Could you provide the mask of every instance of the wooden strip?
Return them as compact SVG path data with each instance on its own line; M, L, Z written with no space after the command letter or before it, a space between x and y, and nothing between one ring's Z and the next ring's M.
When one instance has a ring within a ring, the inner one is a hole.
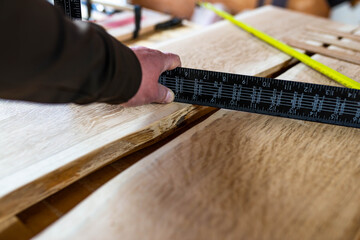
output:
M23 210L65 187L82 177L111 162L151 143L173 132L184 119L195 119L203 115L209 108L197 107L184 104L150 105L137 108L124 109L118 106L99 104L85 106L65 105L51 106L12 102L6 102L0 110L0 117L3 112L9 117L0 120L0 145L5 147L0 152L0 218L4 218L15 214ZM157 47L161 50L174 52L180 54L185 67L196 67L213 70L221 70L252 75L266 76L275 72L289 64L291 59L284 54L253 38L227 22L222 22L181 40ZM273 27L268 18L275 18L270 14L264 19L259 19L257 14L247 14L244 19L268 30L268 32L281 37L285 33ZM287 34L298 26L295 18L301 18L295 15L293 24L284 28ZM270 7L256 11L260 14L272 13ZM229 58L234 63L229 64ZM280 11L277 15L285 14ZM313 18L306 20L311 22Z
M360 36L355 35L350 33L345 32L334 29L326 28L328 27L323 27L307 26L306 29L312 31L316 32L323 33L335 36L340 37L351 39L356 41L360 41Z
M340 47L346 49L352 50L355 51L360 52L360 44L355 42L345 42L341 40L325 37L321 35L315 34L309 34L302 37L302 40L314 40L323 43Z
M288 39L285 39L285 42L291 46L305 50L314 53L316 53L331 57L332 57L352 63L360 65L360 57L355 55L356 54L348 54L337 50L333 50L319 46L312 45L307 43L290 38L286 38Z
M360 153L360 130L336 126L233 111L220 110L205 121L191 129L112 180L87 199L71 212L36 238L39 239L77 238L104 239L120 238L127 239L335 239L353 239L359 227L360 217L360 161L358 157ZM328 78L301 64L283 74L280 78L320 83L330 82ZM360 82L360 70L357 65L317 55L317 60ZM281 21L290 22L284 15Z

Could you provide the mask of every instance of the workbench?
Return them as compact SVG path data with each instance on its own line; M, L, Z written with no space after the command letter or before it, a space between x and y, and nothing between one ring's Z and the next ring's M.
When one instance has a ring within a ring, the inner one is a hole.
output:
M360 239L360 133L358 129L206 107L175 103L164 105L156 104L126 109L115 105L95 104L84 106L70 105L46 105L0 100L0 138L2 148L0 154L0 239L26 239L36 235L35 239L267 239ZM210 70L339 86L335 82L291 58L227 22L222 21L206 28L189 25L165 32L149 35L127 44L145 45L181 55L182 66ZM309 26L360 36L360 26L344 25L320 18L271 7L263 7L238 15L239 19L283 41L292 38L300 39L306 35ZM314 53L313 58L333 68L355 80L360 82L360 69L358 64ZM314 41L306 41L312 45L359 57L360 52ZM323 34L319 31L318 35L353 46L356 42L342 37Z

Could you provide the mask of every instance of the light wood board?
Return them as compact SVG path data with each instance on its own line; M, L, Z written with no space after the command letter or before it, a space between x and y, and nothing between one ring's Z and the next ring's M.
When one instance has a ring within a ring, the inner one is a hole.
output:
M0 101L0 110L0 219L13 215L37 202L104 165L149 144L159 138L171 133L185 120L191 121L209 112L209 108L199 107L184 104L152 105L136 108L124 109L118 106L99 104L85 106L67 105L50 106L6 101ZM220 23L193 36L158 48L166 51L171 50L181 55L184 66L199 67L206 69L221 70L262 76L274 73L289 63L289 57L252 38L229 23ZM265 26L268 20L259 21L256 14L249 14L243 18L250 22L254 22L261 26ZM257 12L266 15L270 8L265 8ZM275 34L282 31L273 31L269 25L267 29ZM206 56L210 52L214 53L211 59ZM213 49L213 43L217 43L217 48ZM231 60L233 64L227 64ZM230 46L236 44L235 48Z
M315 46L311 44L306 43L302 41L299 41L295 39L290 39L290 38L286 40L286 43L291 46L294 47L305 50L308 52L321 54L322 55L327 56L352 63L359 65L360 65L360 57L355 55L354 53L349 54L344 52L344 51L333 50L326 48L322 46Z
M360 168L359 153L360 130L356 129L226 110L220 110L209 118L142 160L109 182L54 225L40 235L36 239L111 239L115 237L123 239L354 239L360 227ZM327 78L300 64L283 74L279 78L320 83L332 83ZM359 81L360 73L358 66L316 55L316 59ZM221 63L214 63L214 68L221 68ZM287 23L287 17L283 16L283 21ZM214 57L208 52L210 60ZM192 64L202 65L200 61ZM232 67L222 66L227 69Z

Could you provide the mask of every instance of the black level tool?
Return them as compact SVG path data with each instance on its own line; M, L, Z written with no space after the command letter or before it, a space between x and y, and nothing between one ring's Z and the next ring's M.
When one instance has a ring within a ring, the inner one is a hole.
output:
M250 76L217 72L184 68L177 68L173 70L164 72L159 78L159 82L174 91L175 95L175 101L180 102L242 111L283 117L351 127L360 128L360 90L322 85Z
M54 5L61 9L67 17L68 17L73 20L77 20L75 19L81 20L82 16L81 15L81 1L79 0L54 0Z

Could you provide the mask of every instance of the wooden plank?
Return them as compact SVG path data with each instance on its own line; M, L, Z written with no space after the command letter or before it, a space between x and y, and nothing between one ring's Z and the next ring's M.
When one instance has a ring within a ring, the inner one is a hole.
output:
M353 34L335 29L322 26L307 26L307 29L311 31L316 32L328 34L335 36L336 36L349 39L356 41L360 41L360 36L357 36ZM356 27L355 25L354 27Z
M352 63L360 65L360 57L355 55L354 53L350 54L342 52L344 51L333 50L326 48L322 46L317 46L301 41L292 38L288 38L284 40L287 44L296 48L302 49L312 53L316 53L321 54L325 56L336 58L340 60L346 61Z
M341 40L336 39L327 37L323 35L315 34L306 34L305 36L301 37L300 38L300 39L305 40L313 40L330 45L334 45L343 48L359 52L360 50L360 43L354 42L356 41L351 41L345 42Z
M194 127L116 177L96 192L63 218L39 235L36 239L80 238L87 239L111 239L115 237L125 239L353 239L359 228L360 216L360 173L359 148L360 130L342 127L226 110L220 110L205 121ZM279 77L319 83L334 83L322 75L300 64ZM360 70L356 65L316 55L316 59L359 81L360 81ZM281 21L288 23L288 19L284 16Z
M6 115L0 122L0 144L4 147L0 153L0 219L17 213L32 205L102 166L149 144L160 138L172 133L185 119L195 119L209 112L209 108L200 107L183 104L155 105L150 105L137 108L124 109L118 106L99 104L85 106L67 105L51 106L6 101L2 101L0 116ZM224 22L213 26L191 37L185 38L178 42L163 46L158 49L180 53L185 66L199 67L216 70L216 66L223 66L221 70L264 76L275 72L290 62L289 57L256 40L249 41L249 35L239 30L229 23ZM256 23L261 26L269 20L259 20L256 14L244 16L244 20ZM260 15L272 11L269 7L258 11ZM281 32L269 26L270 32L277 33ZM231 67L228 63L230 58L234 63ZM207 58L210 51L213 55L211 59ZM217 43L218 49L213 48L213 43ZM282 12L274 13L281 16ZM236 48L231 47L236 42Z

